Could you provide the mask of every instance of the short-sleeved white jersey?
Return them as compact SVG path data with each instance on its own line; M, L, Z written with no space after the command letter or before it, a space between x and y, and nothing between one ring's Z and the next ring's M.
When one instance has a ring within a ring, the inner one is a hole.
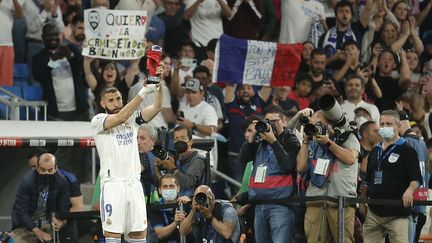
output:
M101 113L94 116L91 122L92 130L98 152L100 159L100 173L99 173L102 183L111 179L130 178L139 178L141 170L137 140L137 133L139 126L136 122L136 119L139 115L139 111L136 111L126 122L116 127L104 131L104 123L109 114Z

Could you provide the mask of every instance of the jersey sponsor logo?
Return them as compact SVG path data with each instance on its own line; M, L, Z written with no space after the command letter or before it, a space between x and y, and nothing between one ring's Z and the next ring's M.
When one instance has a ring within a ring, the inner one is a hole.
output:
M123 146L128 145L133 143L133 132L127 132L129 133L121 134L115 134L118 145L122 145Z

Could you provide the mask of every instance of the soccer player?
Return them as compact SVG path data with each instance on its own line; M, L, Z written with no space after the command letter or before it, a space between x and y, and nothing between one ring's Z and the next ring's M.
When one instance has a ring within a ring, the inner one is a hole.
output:
M100 208L102 225L107 243L120 243L121 239L121 234L128 234L130 242L139 243L146 243L146 236L147 220L143 189L140 182L140 174L141 168L138 150L137 139L137 133L140 124L151 121L161 110L162 104L163 90L160 83L159 89L154 85L148 85L143 87L135 98L132 99L127 105L123 106L122 96L118 89L114 87L107 88L102 91L100 104L105 109L105 113L98 114L92 119L91 124L95 140L101 163L100 173L101 185ZM140 111L136 111L145 96L157 91L158 94L154 104L146 107ZM158 75L163 75L163 68L159 66L156 73ZM165 77L161 77L161 81Z

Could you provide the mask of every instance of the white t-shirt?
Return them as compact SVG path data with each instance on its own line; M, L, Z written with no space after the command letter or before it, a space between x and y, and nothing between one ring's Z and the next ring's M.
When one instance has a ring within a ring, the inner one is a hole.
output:
M168 128L168 125L165 120L162 114L162 112L160 112L148 123L152 126L158 128L164 126L162 127ZM139 111L146 107L151 105L154 104L156 97L157 93L153 92L145 96L142 102L137 109ZM139 92L143 86L144 81L141 78L140 81L139 81L130 88L128 95L128 102L134 98ZM169 90L165 85L162 86L163 90L162 108L171 108L171 99Z
M185 118L199 125L211 125L217 127L218 125L218 119L217 114L214 108L209 104L204 101L193 107L190 106L186 101L187 100L183 100L182 102L181 100L179 107L179 111L183 111L184 113ZM209 138L209 136L205 136L199 133L196 133L197 136L204 138Z
M281 11L282 15L279 42L282 43L301 43L307 40L309 36L312 24L313 24L316 18L323 18L325 14L323 5L315 0L283 0L281 6Z
M221 18L222 10L217 0L206 0L200 3L196 11L190 19L191 27L192 39L197 46L207 46L208 42L212 39L217 38L218 40L223 33L222 19ZM185 10L191 7L197 0L185 0ZM226 0L222 0L225 2L226 4Z
M352 103L347 100L345 100L341 106L346 118L348 122L353 121L354 121L355 117L355 115L354 110L359 107L366 107L373 114L370 114L374 122L375 121L378 125L379 123L380 113L378 109L375 105L368 103L362 100L362 101L357 104Z
M72 111L76 110L76 105L74 85L73 75L69 61L65 58L55 61L58 65L58 67L52 69L51 72L54 90L56 98L57 105L58 111L63 112Z
M137 133L139 126L135 121L139 114L139 112L135 112L126 122L116 127L106 130L103 128L105 120L109 114L101 113L93 117L91 124L93 134L100 159L100 170L99 174L101 179L101 183L108 181L114 178L118 179L133 178L140 178L141 167L138 150L137 137Z
M3 0L1 1L0 2L0 21L1 25L0 32L0 46L13 46L12 34L12 30L14 19L14 13L15 9L12 0ZM19 4L23 4L24 0L18 0Z

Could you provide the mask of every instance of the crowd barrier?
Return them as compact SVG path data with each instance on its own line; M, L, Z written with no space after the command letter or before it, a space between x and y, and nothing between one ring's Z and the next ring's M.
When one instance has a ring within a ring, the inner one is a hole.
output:
M330 202L336 204L338 208L338 243L345 243L344 230L344 208L361 203L378 205L397 206L403 206L403 200L389 199L377 199L355 198L342 197L318 196L314 196L312 197L293 197L281 199L252 200L247 202L250 204L260 205L265 204L275 204L287 206L294 205L304 205L308 202ZM63 219L99 219L100 215L99 211L86 211L83 212L56 213L56 217ZM179 205L174 203L175 204L163 204L147 205L147 211L157 211L161 209L175 208ZM432 206L432 201L414 201L412 205L417 205ZM237 201L231 201L231 203L237 204Z

